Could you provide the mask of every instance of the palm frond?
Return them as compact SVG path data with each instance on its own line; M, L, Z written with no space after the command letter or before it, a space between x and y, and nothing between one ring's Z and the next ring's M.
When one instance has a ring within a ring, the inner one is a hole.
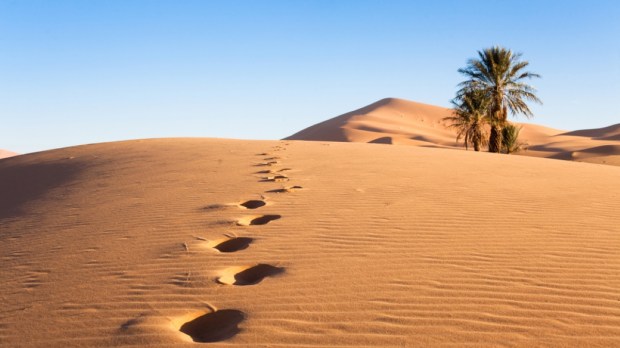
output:
M452 119L453 124L458 124L455 128L469 127L475 122L471 114L473 107L469 104L474 94L486 100L485 105L486 109L483 113L485 123L492 125L494 130L501 130L507 121L508 114L517 115L534 116L528 105L529 102L543 104L537 96L535 87L523 82L527 79L540 78L540 75L526 70L529 65L528 61L522 60L522 54L513 52L500 46L493 46L477 52L478 56L467 61L466 67L459 69L459 73L465 76L466 80L458 84L458 89L454 103L455 117L461 117L465 114L470 114L470 119L459 123ZM475 137L466 137L466 140L477 141ZM498 148L499 142L494 142ZM456 110L463 110L461 113Z

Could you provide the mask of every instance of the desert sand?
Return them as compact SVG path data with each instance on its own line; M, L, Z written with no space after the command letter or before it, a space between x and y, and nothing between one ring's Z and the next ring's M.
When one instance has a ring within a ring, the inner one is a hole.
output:
M620 167L417 146L381 146L363 143L202 139L155 139L88 145L36 153L0 160L0 240L1 280L0 347L45 347L134 345L155 347L196 346L195 340L216 346L295 347L559 346L620 347ZM430 146L449 142L451 137L436 124L425 120ZM402 124L397 120L380 124L397 134ZM349 133L372 140L368 130L351 129Z
M0 159L5 158L11 157L17 155L17 153L6 150L0 149Z
M286 138L292 140L338 141L391 144L464 149L464 145L455 141L456 133L443 118L450 116L451 110L446 108L395 98L386 98L357 110L336 117L309 127ZM534 124L517 122L522 128L520 139L528 150L515 153L519 155L577 161L620 166L620 124L598 129L583 130L568 132Z

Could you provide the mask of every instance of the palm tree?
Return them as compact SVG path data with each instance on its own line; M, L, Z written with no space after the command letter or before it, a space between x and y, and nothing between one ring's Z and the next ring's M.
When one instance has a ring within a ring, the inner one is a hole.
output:
M467 151L469 143L473 145L475 151L480 151L480 145L487 145L487 136L486 127L488 120L486 115L490 102L481 91L475 90L470 91L470 92L452 100L453 107L453 116L444 118L444 120L452 122L450 126L457 129L457 142L464 137L464 143Z
M489 152L500 152L502 141L502 129L507 122L508 110L514 115L523 114L529 118L533 115L526 102L530 101L542 104L536 95L536 90L531 86L523 82L526 79L537 78L541 76L524 70L530 62L520 60L521 55L499 46L495 46L478 52L479 59L470 59L466 68L457 70L469 79L459 84L461 88L457 94L457 99L473 90L480 90L490 100L488 113L491 129L489 143Z

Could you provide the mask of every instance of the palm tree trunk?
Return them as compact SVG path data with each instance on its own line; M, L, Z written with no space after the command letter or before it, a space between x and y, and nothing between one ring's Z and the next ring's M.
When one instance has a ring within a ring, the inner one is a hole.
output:
M480 152L480 143L476 141L473 145L474 145L474 150L478 152L479 150Z
M491 128L489 143L489 152L498 153L500 152L501 148L501 140L502 142L501 135L501 127L497 126L498 125L493 125Z
M501 151L502 135L500 123L504 121L503 120L502 109L503 109L502 100L503 98L501 90L498 90L495 96L494 107L491 113L492 117L491 122L491 129L489 141L489 152L495 153L499 153Z

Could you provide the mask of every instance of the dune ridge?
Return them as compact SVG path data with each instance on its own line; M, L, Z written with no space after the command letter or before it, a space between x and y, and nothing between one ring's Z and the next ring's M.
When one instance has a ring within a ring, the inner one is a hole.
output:
M336 117L309 127L284 139L292 140L334 141L407 145L463 149L462 143L456 143L454 130L447 128L448 123L442 119L451 115L451 109L395 98L386 98L362 108ZM568 132L534 124L517 122L522 128L520 140L525 144L526 151L521 151L515 154L520 155L614 165L620 165L620 153L616 147L620 142L620 124L602 128Z
M619 167L411 146L379 146L359 143L201 139L156 139L88 145L19 156L0 161L0 188L7 198L0 205L0 240L1 280L0 346L191 346L205 341L213 346L361 347L384 346L620 346L620 260ZM290 168L289 182L263 182L262 168ZM263 224L238 224L263 216L280 217ZM280 157L277 164L256 167L274 155Z
M11 157L18 155L19 154L11 151L0 149L0 159Z
M564 135L570 135L577 136L586 137L604 140L620 140L620 123L606 127L593 129L579 130L565 133Z
M446 128L446 124L442 119L450 115L449 109L426 104L411 102L403 99L391 98L385 98L362 108L336 117L307 128L286 138L286 140L344 141L378 143L399 144L410 144L434 146L443 145L454 146L454 133Z

